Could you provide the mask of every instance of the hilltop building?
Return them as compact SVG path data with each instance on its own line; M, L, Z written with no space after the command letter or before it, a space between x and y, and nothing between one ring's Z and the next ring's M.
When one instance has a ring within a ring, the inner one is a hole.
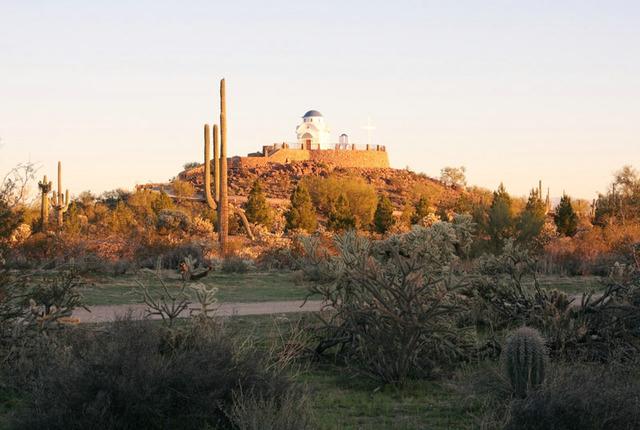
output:
M234 157L230 160L231 166L248 168L269 163L276 163L283 164L304 161L316 161L339 167L379 168L389 168L389 161L385 146L379 145L360 145L350 142L348 135L344 133L340 135L337 143L331 143L330 130L323 115L316 110L309 110L302 116L302 122L295 128L297 141L293 143L282 142L263 146L262 151L250 154L246 157Z
M303 149L310 150L314 149L315 150L320 149L322 145L327 145L330 141L330 131L325 122L324 118L321 113L316 110L310 110L302 117L303 122L295 128L298 142Z

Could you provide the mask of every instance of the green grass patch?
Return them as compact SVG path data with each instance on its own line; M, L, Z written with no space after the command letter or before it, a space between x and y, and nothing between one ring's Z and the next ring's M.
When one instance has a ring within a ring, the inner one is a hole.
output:
M308 292L306 286L296 282L294 272L252 272L240 274L230 274L214 272L199 281L207 285L212 285L218 288L217 298L221 303L228 302L258 302L300 300L304 299ZM89 306L98 305L109 305L142 303L141 292L136 280L144 282L153 294L161 292L160 282L152 276L146 275L124 275L115 277L103 276L98 276L87 279L88 284L82 291L86 302ZM539 277L540 284L544 288L554 288L570 294L577 294L593 290L601 290L600 278L595 276L585 276L573 277L544 275ZM164 271L163 278L171 288L178 288L182 285L179 277L174 271Z
M599 291L603 289L601 282L602 277L594 276L577 276L571 277L567 276L547 275L540 275L538 278L541 287L549 289L556 289L569 294L579 294L589 292L590 290Z
M368 429L372 430L395 429L407 430L420 429L468 429L474 426L474 416L481 415L481 406L478 400L469 401L467 396L446 381L413 381L401 388L386 386L382 387L367 378L351 376L345 367L329 363L307 362L295 378L309 388L312 400L312 406L319 428L328 430L341 429ZM315 319L313 315L301 313L282 316L244 316L227 318L225 324L231 333L242 338L250 337L261 347L269 348L279 333L284 333L301 318L310 323Z
M443 381L414 381L400 388L390 386L378 387L364 379L345 376L344 369L333 366L320 367L316 365L297 378L307 384L312 394L313 409L321 429L368 429L372 430L395 429L464 429L474 427L473 414L479 412L479 405L466 400L464 395Z
M308 292L306 286L296 283L292 272L252 272L240 274L230 274L214 272L197 282L218 287L217 295L219 302L258 302L300 300L304 299ZM109 305L143 303L138 280L148 287L152 295L162 292L160 281L153 276L146 275L126 275L114 277L101 276L87 279L87 286L81 290L86 304L90 306L97 305ZM171 288L179 289L183 283L180 278L175 272L165 271L163 275L164 282Z

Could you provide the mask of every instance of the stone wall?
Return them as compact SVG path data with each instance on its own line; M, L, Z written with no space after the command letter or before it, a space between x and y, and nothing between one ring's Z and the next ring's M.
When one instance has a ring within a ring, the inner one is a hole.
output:
M332 149L324 150L307 150L283 148L266 157L233 157L230 162L231 166L248 168L260 166L264 166L270 163L286 164L286 163L309 160L329 164L338 167L361 168L389 168L389 162L387 152L383 150L336 150Z
M341 167L362 168L389 168L389 163L388 156L386 151L365 150L323 150L319 151L311 151L311 160Z

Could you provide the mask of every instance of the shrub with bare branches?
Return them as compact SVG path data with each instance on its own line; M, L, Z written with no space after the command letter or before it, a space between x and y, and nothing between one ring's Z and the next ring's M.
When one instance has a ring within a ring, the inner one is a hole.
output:
M578 358L590 361L606 361L613 358L629 360L640 352L640 332L637 328L640 324L640 272L636 265L615 265L605 283L605 289L603 293L586 292L578 300L556 290L548 290L541 288L536 275L536 261L528 252L509 243L502 254L497 256L487 256L480 260L477 267L478 274L473 283L480 300L475 303L481 308L477 313L494 334L501 330L526 325L537 328L544 334L552 356L560 356L574 359Z

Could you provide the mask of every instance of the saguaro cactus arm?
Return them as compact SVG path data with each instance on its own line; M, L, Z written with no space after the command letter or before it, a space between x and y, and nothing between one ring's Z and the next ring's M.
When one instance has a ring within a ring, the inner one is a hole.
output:
M229 205L231 209L235 214L235 215L239 217L247 234L247 235L250 239L251 240L255 240L255 237L252 232L250 223L249 222L247 218L243 209L234 205Z
M63 195L61 192L54 193L52 196L52 205L55 209L59 211L66 212L68 208L70 199L69 198L69 193L68 188Z
M204 129L204 164L203 179L205 191L204 192L206 201L208 205L211 209L217 209L217 201L212 197L211 192L211 173L210 146L211 148L210 139L210 128L208 124L205 124ZM215 131L216 126L214 126Z

